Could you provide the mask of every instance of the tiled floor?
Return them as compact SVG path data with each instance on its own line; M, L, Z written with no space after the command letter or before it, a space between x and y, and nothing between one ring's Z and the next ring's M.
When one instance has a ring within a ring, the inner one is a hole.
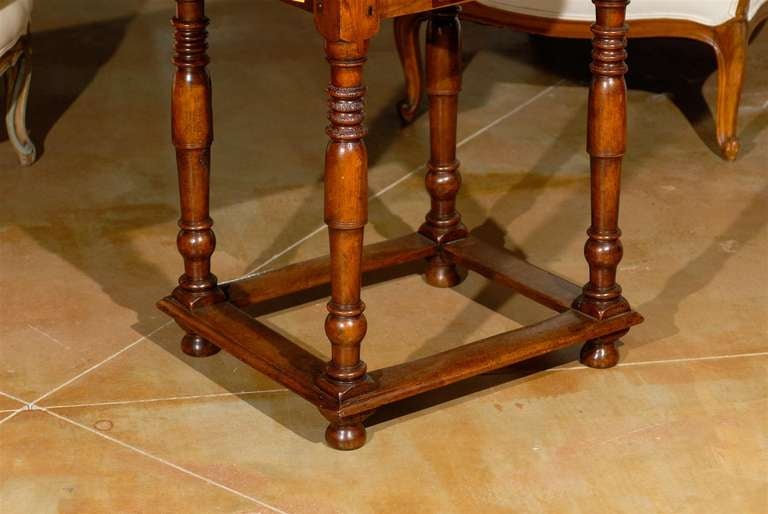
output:
M648 320L623 339L621 366L604 372L580 367L573 348L382 410L372 422L369 444L355 453L334 452L321 442L325 423L315 409L224 353L200 361L179 351L180 330L154 308L154 302L169 291L181 268L174 240L177 197L168 126L170 1L126 0L119 2L38 0L35 21L35 73L31 117L43 156L33 168L18 169L8 142L0 142L0 289L0 513L93 513L634 513L768 513L767 409L768 367L768 32L752 43L741 114L743 152L736 163L725 163L713 152L713 68L707 47L679 41L633 42L629 138L622 211L625 253L619 274L627 296ZM326 67L310 17L277 1L210 0L217 139L214 152L213 205L219 243L213 266L222 280L326 252L321 222L321 185ZM582 249L587 218L587 162L584 147L586 84L581 43L533 41L517 32L466 26L467 67L460 117L460 153L466 182L459 203L468 225L482 238L518 251L531 261L581 283L586 275ZM545 310L473 276L455 290L432 290L415 275L365 288L369 327L363 355L372 369L430 353L543 318ZM393 111L402 87L388 24L373 46L368 67L372 205L368 241L405 235L419 224L426 207L420 168L427 151L426 119L402 129ZM325 355L322 300L264 318L273 326Z

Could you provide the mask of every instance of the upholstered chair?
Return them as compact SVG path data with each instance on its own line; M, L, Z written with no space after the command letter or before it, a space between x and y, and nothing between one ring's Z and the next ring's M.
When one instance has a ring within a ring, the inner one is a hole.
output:
M29 26L33 0L0 0L0 76L4 77L5 91L5 119L9 140L17 152L22 165L30 165L35 161L36 153L35 147L29 136L26 125L26 109L31 81Z
M717 139L725 159L734 160L739 150L737 131L737 117L742 86L748 42L753 32L768 16L768 0L633 0L627 11L630 38L675 37L699 40L711 46L715 51L718 67L716 118ZM590 0L482 0L463 5L462 19L510 28L540 35L570 38L591 38L590 26L594 17L594 8ZM424 20L420 15L412 15L395 19L395 37L406 77L407 97L398 106L401 117L408 123L417 113L422 94L423 85L418 36L420 23Z

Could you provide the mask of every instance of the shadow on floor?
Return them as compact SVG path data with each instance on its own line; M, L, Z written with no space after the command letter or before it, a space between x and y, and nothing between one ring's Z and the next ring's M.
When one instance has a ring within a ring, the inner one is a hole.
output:
M147 298L147 290L134 291L130 287L130 276L150 277L149 283L162 284L168 280L160 269L132 248L131 229L172 221L177 213L166 204L117 206L106 209L78 204L72 209L68 217L28 230L38 242L90 276L116 303L137 312L136 330L146 335L154 326L148 320L154 298ZM47 135L118 49L135 15L102 22L35 34L34 83L30 112L34 134L42 155ZM531 208L534 192L555 180L554 173L576 152L582 153L584 148L553 145L532 170L511 186L504 196L488 211L471 198L471 184L460 199L460 208L472 218L488 217L488 221L473 231L476 236L497 245L505 245L524 257L525 241L514 241L504 234L502 227ZM510 45L501 50L508 57L534 67L528 74L536 85L551 85L559 75L583 83L588 79L586 64L589 52L588 44L557 41L556 60L549 60L546 49L538 49L519 34L510 36ZM391 411L424 409L470 391L479 391L506 381L519 379L558 363L574 360L578 348L572 348L545 358L529 361L495 375L479 377L429 395L412 399ZM381 160L387 148L402 136L392 97L392 109L372 118L369 145L373 164ZM673 279L658 299L666 303L679 301L708 283L728 256L713 255L710 247L693 263L715 260L715 266L702 267L695 287L678 291L680 278ZM553 207L553 214L537 226L536 234L547 234L554 224L568 224L567 232L581 238L588 216L563 218L562 213L578 211L585 205L585 199L575 195L563 205ZM386 237L396 237L410 232L412 227L389 210L380 198L371 204L372 224ZM682 83L681 97L689 90L700 90L700 84L689 80L671 65L648 78L641 74L638 83L650 88L675 91L675 84ZM256 262L260 262L285 248L284 242L315 228L321 221L310 222L303 213L300 218L286 220L286 230L269 245ZM510 292L489 284L472 298L495 310L511 300ZM423 344L411 357L417 357L437 352L452 330L450 325L443 332ZM469 59L481 50L485 27L467 27ZM691 120L706 119L706 103L695 98L690 105L681 108ZM478 90L470 103L462 103L462 110L480 107L487 99L492 81L482 80L487 86ZM94 238L105 238L113 243L105 253L96 256L83 253ZM564 132L579 130L584 121L584 111L566 122ZM532 309L515 313L520 322L529 323L540 316L541 311ZM259 196L244 192L233 196L225 205L236 204ZM512 71L502 71L494 80L519 82L520 78ZM321 202L320 183L309 200L315 207ZM761 205L754 201L744 214L753 217ZM520 191L527 191L532 199L519 202ZM168 188L161 195L174 198L176 189ZM563 240L553 246L553 255L566 244ZM670 332L674 330L674 320L671 316L666 323ZM94 131L94 137L102 137L106 126ZM371 422L384 422L388 415L383 414ZM750 125L745 132L754 136L757 130ZM134 194L158 194L154 191L135 191ZM409 170L422 162L414 162L405 165ZM178 355L178 348L165 347L170 352ZM747 240L756 234L748 233L741 236ZM110 268L103 265L106 260L115 264ZM161 16L155 16L152 22L161 23ZM289 417L283 422L292 430ZM579 62L578 70L568 70ZM318 152L318 168L323 160ZM387 218L386 226L377 221ZM473 72L471 61L467 73Z
M100 22L40 32L33 32L32 86L29 109L30 123L39 158L44 158L46 138L52 128L91 83L103 65L110 60L124 38L128 27L136 16L126 16L104 22Z

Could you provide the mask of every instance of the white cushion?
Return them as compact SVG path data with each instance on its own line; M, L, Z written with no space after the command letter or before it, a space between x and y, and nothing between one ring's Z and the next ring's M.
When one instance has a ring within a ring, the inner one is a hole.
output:
M33 4L33 0L0 0L0 55L2 55L15 45L19 38L27 33L30 18Z
M627 9L627 20L650 19L675 19L692 21L711 26L719 25L735 16L738 0L632 0ZM582 21L594 21L595 8L590 0L477 0L481 4L498 9L516 13L548 18ZM749 11L750 16L756 12L758 7L768 0L752 0Z

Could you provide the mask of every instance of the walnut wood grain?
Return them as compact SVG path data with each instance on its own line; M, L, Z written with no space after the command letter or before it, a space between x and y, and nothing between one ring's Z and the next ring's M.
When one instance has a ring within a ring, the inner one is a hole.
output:
M453 6L430 12L426 33L426 80L429 99L430 131L430 154L424 183L430 196L430 209L418 231L440 245L466 237L468 232L456 207L456 197L461 186L460 162L456 158L458 99L462 81L461 48L462 37L458 7ZM432 286L444 288L459 284L462 278L448 256L441 251L429 260L424 279Z
M178 224L180 228L177 238L177 246L184 262L184 272L179 279L179 284L172 294L180 302L190 308L222 301L225 296L217 284L217 278L211 271L211 257L214 251L216 242L209 213L210 148L213 141L212 96L210 79L207 69L209 63L207 37L208 19L205 15L204 0L176 0L177 8L173 23L175 29L173 62L176 68L172 89L172 137L176 152L181 214ZM197 334L188 331L181 343L182 350L189 355L199 357L209 356L218 352L217 348Z
M326 148L324 187L324 216L329 236L331 297L327 305L328 314L325 321L325 332L331 344L331 357L322 376L318 377L318 384L328 395L339 396L371 386L366 364L361 358L361 343L367 331L367 321L364 313L365 305L361 298L363 240L368 211L368 156L364 140L367 130L364 124L365 85L363 79L363 67L367 59L369 33L365 19L372 14L364 11L362 22L359 16L350 15L346 21L351 27L342 22L339 33L325 29L319 24L332 13L326 10L322 18L316 16L318 28L326 39L325 48L326 58L330 66L330 82L327 89L329 126L325 130L330 140ZM326 440L332 447L345 450L358 448L365 443L365 431L361 420L333 419L326 433ZM339 6L341 17L350 8L354 14L365 3L360 0L347 0Z
M331 261L328 255L265 272L258 275L227 284L223 286L230 302L239 307L244 307L330 283ZM370 272L416 261L434 255L436 251L434 243L417 232L403 237L364 246L362 258L362 272Z
M507 250L490 245L478 239L472 237L452 243L444 247L444 251L458 264L476 272L495 282L502 284L539 303L559 312L567 311L582 291L581 287L531 264L521 259Z
M345 388L363 381L366 373L365 363L360 359L360 346L367 330L367 322L363 313L365 306L360 297L362 278L362 254L364 231L368 213L367 196L367 152L363 139L367 131L363 123L365 90L363 83L363 66L367 59L368 41L348 42L327 40L325 46L327 59L331 68L331 79L328 87L329 123L326 132L330 140L326 149L325 172L325 221L329 228L331 298L328 304L328 314L325 325L326 334L331 342L331 359L326 370L328 389Z
M378 0L378 10L380 18L389 18L425 12L451 6L462 5L471 0Z
M617 267L623 255L618 224L619 200L622 161L626 147L626 85L624 77L626 73L626 34L625 13L628 0L594 0L597 12L597 22L591 27L594 34L591 69L592 75L588 105L588 137L587 146L590 157L591 181L591 222L584 251L590 272L590 281L584 286L582 296L574 302L576 308L596 318L601 319L630 310L627 302L621 295L621 288L616 281Z
M351 419L368 413L383 405L504 367L589 339L594 339L623 330L642 322L642 317L635 311L601 321L597 321L574 310L569 310L536 324L493 336L431 356L369 372L373 383L370 389L361 393L350 391L338 398L328 395L317 386L315 378L322 375L325 364L321 359L226 302L203 307L190 311L173 298L169 297L158 303L159 308L247 364L319 407L324 414L340 419Z
M405 73L406 83L406 94L404 99L397 104L398 113L404 123L411 123L419 112L424 78L424 71L421 57L419 35L419 28L422 22L427 19L427 15L422 13L396 17L393 24L397 49Z
M626 54L626 40L627 26L625 22L627 0L592 0L596 8L596 22L591 28L593 33L591 70L592 74L588 103L588 123L587 148L590 156L591 198L591 220L584 252L589 268L589 281L584 285L582 295L574 301L574 308L601 320L630 311L629 303L622 295L622 290L616 280L617 268L623 256L623 248L618 223L622 162L626 147ZM626 331L621 331L588 341L582 349L580 362L594 368L608 368L617 364L619 355L615 343Z
M715 122L717 141L725 160L735 160L740 148L738 137L738 110L743 83L748 42L753 33L768 17L768 4L762 5L749 21L745 18L749 0L740 0L735 17L717 26L710 26L688 20L672 19L642 19L632 20L628 38L680 37L700 41L713 48L718 64L718 80ZM461 19L551 37L587 39L592 37L591 22L534 16L498 9L473 2L462 4ZM405 77L407 97L398 104L398 112L405 123L409 123L416 118L423 93L423 84L413 64L420 60L420 46L406 43L417 36L420 24L427 18L409 15L410 20L401 22L397 19L395 36Z
M213 222L209 214L210 148L213 141L213 128L210 78L207 71L209 60L206 28L209 23L202 0L177 0L177 13L173 20L175 39L173 63L176 67L172 89L172 137L176 150L181 210L177 240L178 249L183 258L185 271L179 280L179 286L174 292L174 296L181 302L189 307L223 299L223 295L217 285L217 278L211 273L210 260L215 248L215 238L212 228Z
M476 375L494 370L583 341L626 329L641 322L643 318L638 314L633 312L598 322L571 309L556 316L536 324L487 338L431 356L371 372L371 376L377 384L377 389L353 397L342 402L340 415L349 416L469 378Z
M590 268L590 281L583 289L478 241L468 240L454 203L460 182L456 157L456 111L461 79L460 29L454 0L315 0L311 5L318 31L325 39L325 53L332 73L328 90L329 119L325 166L325 220L328 226L330 256L293 265L219 287L209 265L215 244L209 210L210 149L213 131L204 0L177 0L174 64L176 68L173 93L173 140L176 147L181 200L179 247L186 268L177 288L157 305L187 332L182 346L189 355L207 356L221 348L316 405L329 422L325 439L333 449L354 450L366 443L365 420L377 407L584 340L581 360L592 367L606 367L616 362L615 340L643 318L630 310L614 279L621 252L617 222L620 166L624 148L624 0L595 0L597 7L589 133L592 164L592 222L585 254ZM363 235L367 217L367 183L368 159L365 146L363 69L369 42L383 16L431 10L426 62L431 111L431 150L426 183L433 204L419 234L363 247ZM359 351L367 328L361 296L362 273L428 258L432 269L453 270L459 262L562 313L552 319L421 359L368 373ZM329 363L296 344L238 308L330 283L332 289L324 328L332 349Z
M333 399L319 390L315 383L315 379L322 374L325 367L324 361L248 315L231 304L224 302L191 310L187 309L171 296L158 302L159 309L176 319L183 326L207 339L260 372L316 405L331 409L335 407Z

